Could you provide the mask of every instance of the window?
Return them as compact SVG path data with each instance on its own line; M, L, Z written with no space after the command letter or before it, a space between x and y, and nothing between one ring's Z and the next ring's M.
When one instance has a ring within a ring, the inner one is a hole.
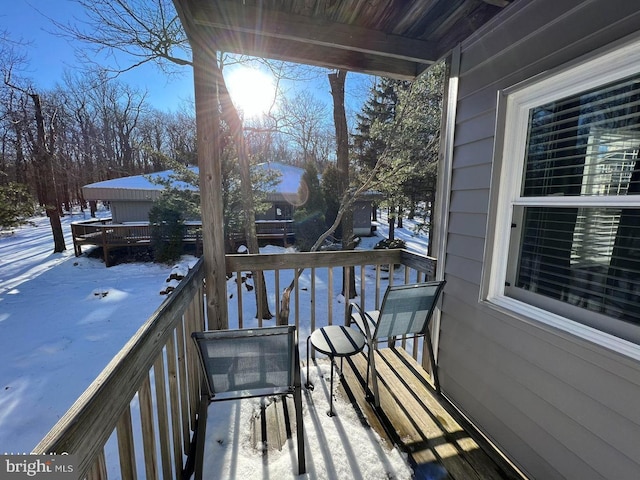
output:
M519 312L572 330L579 324L640 344L640 57L637 44L549 76L545 79L505 94L502 110L505 118L505 134L497 205L496 230L487 299Z

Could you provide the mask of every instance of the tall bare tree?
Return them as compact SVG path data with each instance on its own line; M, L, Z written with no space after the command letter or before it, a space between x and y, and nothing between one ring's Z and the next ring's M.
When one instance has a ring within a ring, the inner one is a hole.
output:
M333 102L333 113L336 136L337 167L339 174L338 188L340 196L343 198L349 187L350 176L349 171L349 144L346 114L344 102L345 96L345 84L347 71L339 70L328 74ZM353 231L353 208L347 208L344 212L342 219L342 250L353 250L355 246ZM343 295L347 298L355 298L355 277L353 267L350 267L350 274L347 274L347 268L343 268Z
M63 252L66 248L60 217L59 206L60 202L57 196L54 169L54 152L56 145L56 137L55 124L52 118L46 126L40 94L32 88L19 86L12 82L10 72L6 72L4 81L5 85L24 94L29 97L32 103L35 126L35 134L31 140L34 163L41 183L42 191L40 200L44 207L50 222L54 243L54 253Z

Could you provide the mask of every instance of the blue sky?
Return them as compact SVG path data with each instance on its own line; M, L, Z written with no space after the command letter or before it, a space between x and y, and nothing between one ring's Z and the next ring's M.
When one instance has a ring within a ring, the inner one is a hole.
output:
M25 47L29 65L24 75L30 78L36 87L49 88L62 82L64 72L77 70L78 66L73 47L69 42L50 33L54 28L45 15L62 22L82 15L82 8L71 0L9 0L5 1L0 12L0 29L5 29L13 40L20 39L30 44ZM120 79L124 82L147 90L150 103L156 107L165 110L176 110L183 101L193 98L193 79L191 69L185 66L183 75L167 77L154 66L142 66L122 75Z
M72 0L4 0L0 15L0 30L6 30L12 39L28 42L25 51L28 57L28 67L24 74L39 88L50 88L62 82L64 71L71 72L78 70L79 66L74 54L74 46L69 44L68 40L58 37L51 32L55 28L46 17L50 17L62 23L82 15L82 7ZM160 110L177 110L185 102L193 99L193 80L191 68L185 66L183 74L168 76L152 65L146 65L120 75L120 80L128 84L147 90L149 103ZM366 96L372 77L350 73L347 78L346 101L348 110L352 112L359 110ZM331 100L328 81L325 75L320 75L317 79L299 87L312 91L315 96L330 106Z

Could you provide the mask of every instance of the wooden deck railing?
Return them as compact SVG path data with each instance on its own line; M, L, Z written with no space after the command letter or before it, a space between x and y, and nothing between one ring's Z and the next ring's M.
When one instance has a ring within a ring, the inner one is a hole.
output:
M201 260L172 294L146 322L62 418L36 447L34 453L68 453L77 455L80 460L75 473L78 479L137 478L137 470L144 471L147 479L181 479L191 444L191 435L196 426L200 383L197 355L190 340L191 332L205 329L204 312L203 266ZM247 272L264 271L270 303L278 312L282 290L292 281L290 324L295 324L303 336L309 331L327 324L344 324L347 306L336 302L336 294L340 290L342 266L353 266L357 276L358 300L369 308L378 307L388 283L406 283L432 279L436 260L401 250L379 250L373 251L332 252L262 255L227 255L227 273L237 278L247 278ZM229 298L230 328L254 327L256 306L254 292L245 288L246 282L237 281L236 293ZM428 357L422 354L422 343L403 341L415 358ZM117 449L106 444L114 434ZM320 302L326 302L327 308L316 309ZM140 415L131 415L139 409Z
M97 246L102 247L106 266L110 266L109 255L109 249L125 247L149 247L151 243L151 228L148 222L120 224L113 224L110 218L72 222L71 227L75 256L81 256L83 246ZM259 241L276 241L286 245L293 243L294 239L293 220L256 220L256 233ZM196 256L202 251L202 225L200 221L191 221L184 224L183 243L196 244ZM231 234L229 239L233 244L234 252L239 244L246 243L244 233Z
M317 328L327 325L345 323L349 303L337 299L342 287L342 267L352 267L356 276L356 301L368 310L378 309L387 285L427 281L435 278L435 259L398 249L386 250L368 250L320 252L288 254L226 255L227 276L233 275L236 281L236 292L231 300L230 312L237 312L237 318L230 317L230 325L237 328L246 328L245 318L253 319L256 315L255 293L242 286L248 282L236 279L247 278L247 273L262 271L265 275L269 304L275 306L274 317L279 318L283 290L293 282L289 305L289 324L294 324L303 335ZM410 343L410 352L417 360L422 361L423 339ZM407 340L402 338L402 346L407 347ZM257 325L262 327L263 321L258 319ZM318 309L322 302L327 308ZM299 270L304 270L300 276L295 274ZM345 269L348 276L351 269ZM264 323L273 324L273 320ZM305 327L301 331L301 322Z
M203 262L199 262L173 293L145 323L62 418L35 448L33 453L68 453L77 455L80 463L76 467L77 478L108 479L105 445L114 432L117 439L117 457L119 477L125 479L135 479L138 466L144 465L145 476L148 480L159 478L181 478L184 460L189 451L192 431L195 425L199 398L200 376L196 353L190 339L191 332L204 330ZM134 439L142 443L142 451L134 449ZM133 417L132 410L139 409L141 415Z
M71 226L75 255L79 256L82 252L82 245L95 245L103 248L103 254L106 266L109 266L109 249L124 247L148 247L151 243L151 225L147 222L120 224L113 224L110 219L73 222ZM202 236L202 223L198 222L184 222L183 242L197 245L195 250L200 251Z

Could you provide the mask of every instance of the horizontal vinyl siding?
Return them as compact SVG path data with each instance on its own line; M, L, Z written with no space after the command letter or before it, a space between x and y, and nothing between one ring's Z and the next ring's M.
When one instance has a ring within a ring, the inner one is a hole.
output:
M149 212L153 205L153 202L145 201L114 201L111 205L113 223L119 223L132 222L149 221Z
M444 267L447 284L443 300L438 364L444 393L526 473L537 479L633 479L640 478L640 366L632 360L548 327L502 313L479 302L489 204L498 90L511 86L587 54L640 29L640 2L616 0L517 0L496 23L463 46L454 146L447 249Z
M489 191L485 187L484 189L462 190L453 191L451 198L452 211L464 213L477 213L486 214L487 209L486 206L489 201Z
M527 328L509 319L500 320L492 315L478 315L476 306L454 299L448 294L442 309L456 319L443 318L439 362L450 365L456 372L454 382L465 386L464 398L472 401L462 409L472 418L490 415L496 432L487 432L496 443L507 446L508 453L514 445L514 435L521 435L520 441L529 448L536 448L541 456L556 465L561 475L570 478L635 478L629 473L640 468L637 462L640 457L640 425L617 412L610 400L610 396L628 394L626 409L635 409L637 395L629 385L620 392L608 390L625 384L624 380L594 364L586 370L583 357L545 341L544 336L530 336ZM459 385L451 392L447 380L442 380L444 390L450 395L461 390ZM509 429L509 441L500 440L494 435ZM536 464L535 478L550 478L547 471L543 477ZM464 362L465 357L472 357L474 362ZM536 447L531 441L537 438L540 443ZM466 353L463 357L458 353L461 349ZM602 382L593 381L602 377ZM584 463L585 456L590 460Z
M456 256L467 259L474 260L481 263L483 261L484 249L484 243L483 239L464 235L452 235L449 239L447 246L447 252L449 255Z

